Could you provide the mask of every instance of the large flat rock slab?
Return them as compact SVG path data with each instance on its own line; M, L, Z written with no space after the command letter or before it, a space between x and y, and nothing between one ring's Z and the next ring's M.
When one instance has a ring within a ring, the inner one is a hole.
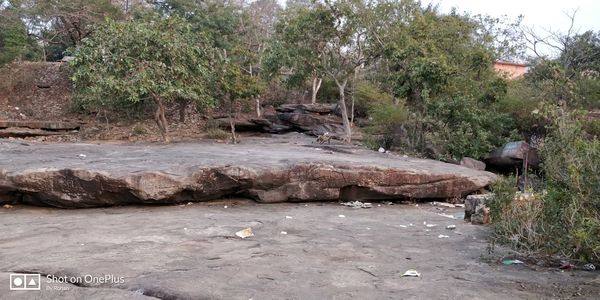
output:
M228 196L246 196L261 202L391 199L416 199L460 197L489 185L495 178L494 174L436 161L404 157L351 147L330 146L326 149L315 147L305 147L306 140L255 139L236 145L206 143L158 145L77 144L38 144L26 145L4 141L0 143L0 201L20 201L31 204L64 207L93 207L139 203L156 204L210 200Z

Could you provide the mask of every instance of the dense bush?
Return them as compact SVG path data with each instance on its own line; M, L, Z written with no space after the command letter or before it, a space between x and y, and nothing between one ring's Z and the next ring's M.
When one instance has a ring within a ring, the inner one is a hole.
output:
M497 111L491 106L468 97L456 97L445 101L432 102L428 107L427 130L431 135L429 139L442 150L446 158L459 160L464 157L482 158L495 148L511 140L518 139L514 119L507 114Z
M599 139L587 140L582 137L582 127L573 115L565 115L558 118L541 147L545 183L542 190L536 191L535 197L525 200L513 200L515 189L510 185L514 180L498 182L494 188L495 197L490 204L495 240L506 243L518 249L533 253L555 255L588 261L600 262L600 143Z

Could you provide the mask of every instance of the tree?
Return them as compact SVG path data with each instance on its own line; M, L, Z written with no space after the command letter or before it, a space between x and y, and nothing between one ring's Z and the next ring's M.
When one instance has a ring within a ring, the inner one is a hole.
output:
M202 104L211 104L211 99L208 84L212 76L210 62L215 56L208 40L203 36L192 32L191 26L180 18L174 16L167 18L156 17L148 20L134 20L126 22L109 21L100 27L94 35L84 40L80 46L74 50L75 59L72 64L74 68L73 78L80 100L86 108L114 106L120 103L136 103L152 101L156 107L154 117L164 141L168 141L167 121L165 114L165 104L181 101L192 101Z
M69 47L77 46L85 38L92 34L96 25L104 22L106 18L119 19L123 16L121 10L112 4L110 0L15 0L8 0L6 5L11 12L11 17L6 19L12 22L13 26L20 24L25 24L26 31L29 38L37 40L41 44L44 58L53 60L62 58L64 51ZM5 15L6 10L1 15Z
M316 103L318 92L321 86L324 74L322 66L325 47L330 38L333 19L331 14L322 6L313 7L299 6L294 6L287 9L275 28L275 33L269 49L266 54L265 67L267 77L276 77L284 73L286 83L290 86L302 86L310 77L311 85L311 103Z
M325 28L324 31L330 34L330 38L327 42L323 52L323 70L327 74L334 80L339 90L339 102L345 134L344 141L351 142L352 131L345 99L346 87L349 80L352 76L356 76L356 70L367 62L366 50L368 46L367 42L368 32L364 25L367 8L361 0L340 0L340 1L330 2L326 1L324 5L326 10L330 15L331 23L329 28Z

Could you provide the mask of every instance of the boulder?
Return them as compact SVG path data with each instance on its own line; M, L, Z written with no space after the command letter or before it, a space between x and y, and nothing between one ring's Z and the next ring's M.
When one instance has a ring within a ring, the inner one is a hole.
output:
M277 141L258 140L254 144L250 139L239 145L207 144L180 144L149 146L145 145L41 144L30 146L9 142L0 142L0 198L32 204L71 208L134 204L163 204L211 200L229 196L246 196L260 202L364 200L375 199L445 199L463 196L487 186L497 177L493 174L437 161L402 157L355 148L352 152L335 152Z
M460 162L460 165L465 167L477 170L485 170L486 166L486 164L485 163L475 159L468 157L463 157Z
M486 203L494 194L479 194L477 195L468 195L465 200L465 221L469 221L473 224L486 224L490 222L489 213L489 209L486 205Z
M485 159L486 164L497 170L507 169L513 172L515 167L519 167L523 165L523 161L527 158L528 166L534 168L538 168L540 162L537 149L531 146L525 141L509 142L503 146L492 151Z
M266 113L263 118L248 117L240 116L235 119L236 131L251 131L275 133L286 133L291 131L302 132L310 135L317 136L327 132L334 138L339 139L344 136L344 131L341 118L337 114L339 107L334 104L315 104L285 104L276 108L274 112ZM214 118L219 122L219 126L224 129L228 129L230 125L228 117ZM361 138L360 132L355 128L353 131L353 138Z

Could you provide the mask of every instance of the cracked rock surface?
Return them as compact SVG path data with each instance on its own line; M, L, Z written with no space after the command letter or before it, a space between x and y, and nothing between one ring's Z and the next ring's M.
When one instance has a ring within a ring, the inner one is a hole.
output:
M350 146L338 145L316 146L307 139L268 139L250 139L239 145L207 143L156 145L78 144L27 144L11 142L0 142L0 202L21 202L29 204L69 208L137 204L164 204L188 201L194 202L217 199L227 196L244 196L263 202L313 201L341 200L345 201L387 199L423 199L460 197L489 185L495 178L494 174L436 161L380 153Z

